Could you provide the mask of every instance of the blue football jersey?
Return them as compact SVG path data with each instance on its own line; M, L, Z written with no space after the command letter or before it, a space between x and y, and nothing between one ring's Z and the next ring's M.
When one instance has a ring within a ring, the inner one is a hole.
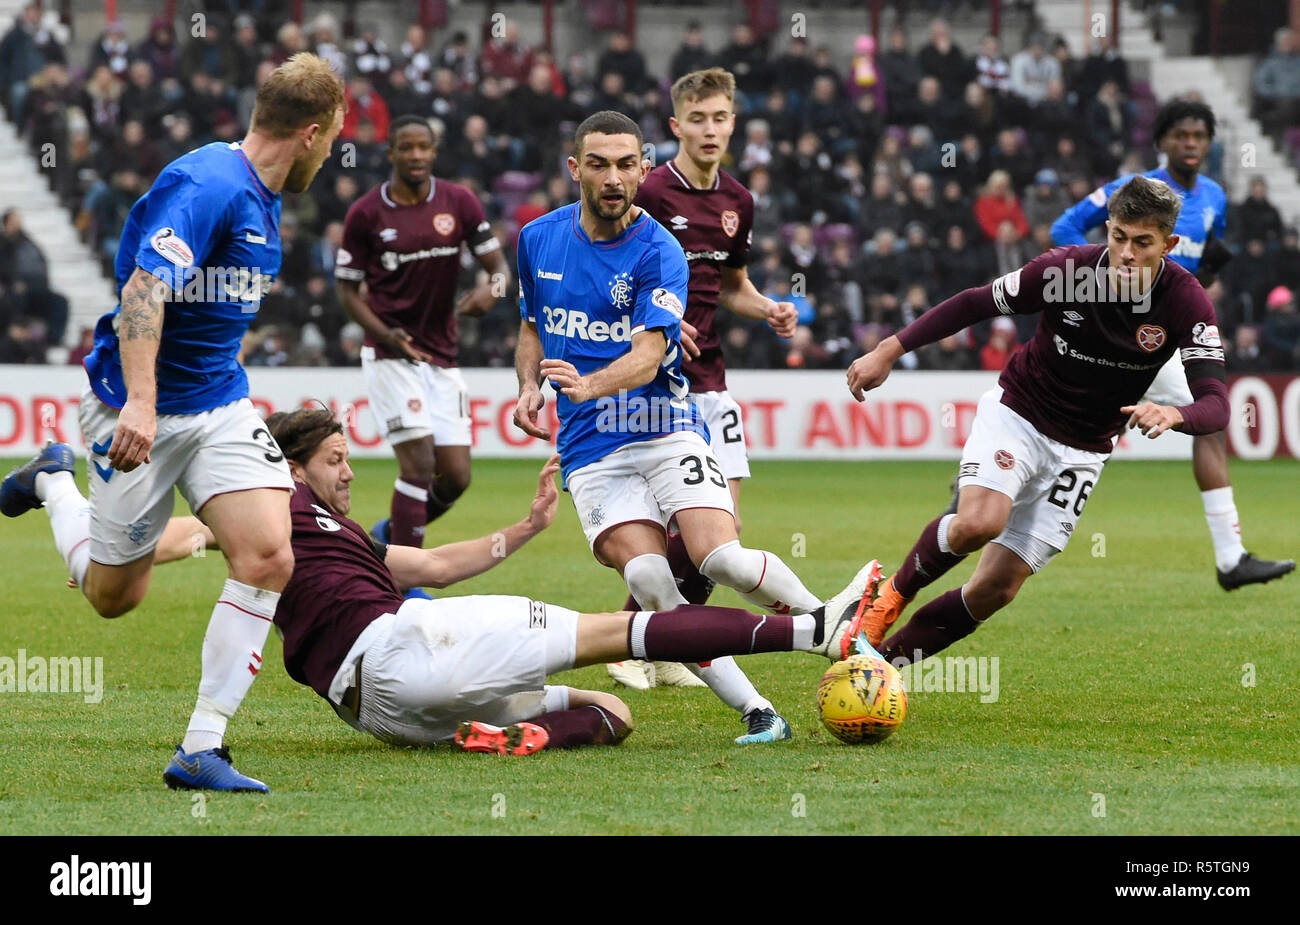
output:
M173 295L167 303L156 368L158 413L200 413L248 396L248 379L236 359L243 337L281 265L279 229L282 196L269 190L261 181L238 143L212 143L185 154L164 168L149 190L134 204L123 229L115 262L116 285L119 293L138 265L171 288ZM84 360L93 392L107 405L120 408L127 400L117 333L121 304L97 321L94 350Z
M620 235L612 240L592 242L578 222L580 207L576 202L534 220L522 229L517 246L521 317L537 326L545 358L567 360L584 376L628 353L633 335L645 330L662 330L668 345L654 380L623 395L574 403L557 391L557 414L561 423L557 443L565 484L570 474L626 445L681 431L693 431L709 441L708 430L689 395L689 384L681 369L680 325L687 296L689 272L683 249L665 228L644 212Z
M1169 255L1170 259L1192 272L1197 272L1207 240L1213 235L1221 241L1225 235L1227 202L1224 190L1216 181L1199 174L1193 190L1189 191L1176 182L1164 167L1144 173L1147 178L1157 179L1169 185L1184 201L1173 232L1181 238ZM1088 243L1085 237L1087 231L1103 223L1108 217L1107 203L1111 194L1130 180L1136 174L1128 174L1111 181L1065 211L1051 227L1052 240L1058 245L1083 245Z

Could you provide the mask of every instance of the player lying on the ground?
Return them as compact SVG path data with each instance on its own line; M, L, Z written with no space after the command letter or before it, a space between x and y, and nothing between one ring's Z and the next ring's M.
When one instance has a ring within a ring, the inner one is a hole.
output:
M1184 202L1175 228L1179 241L1168 257L1193 273L1207 287L1231 254L1221 241L1226 229L1227 198L1222 188L1212 179L1199 173L1215 133L1215 118L1211 108L1201 102L1175 100L1162 107L1154 122L1153 140L1165 158L1165 165L1143 175L1167 183ZM1215 554L1218 583L1227 591L1249 584L1266 582L1286 575L1296 567L1293 560L1272 561L1257 558L1244 548L1229 474L1226 432L1195 435L1193 442L1193 471L1199 488ZM1057 245L1086 244L1084 233L1105 221L1109 196L1133 175L1128 175L1110 182L1067 210L1052 226L1052 236ZM1154 379L1143 399L1161 404L1184 405L1193 402L1182 365L1172 356Z
M773 613L808 613L821 603L774 553L743 547L739 541L731 492L708 442L710 436L681 369L683 351L681 330L689 273L681 244L633 201L649 167L642 159L642 135L636 123L621 113L604 110L582 121L575 134L575 154L567 159L572 179L580 184L580 200L530 222L520 232L517 250L521 321L516 358L520 392L513 423L532 436L549 440L550 432L538 422L545 381L555 390L560 428L557 441L562 474L597 562L619 571L642 608L662 611L685 603L667 558L666 533L675 525L700 573ZM790 739L790 727L731 658L703 666L687 665L747 722L737 745Z
M1042 313L1035 337L1010 360L996 387L981 397L959 470L958 510L932 521L875 601L856 621L885 658L900 664L930 656L967 635L1014 598L1024 581L1065 548L1118 434L1126 424L1152 438L1172 428L1190 434L1212 433L1226 426L1229 412L1213 308L1197 278L1167 257L1179 239L1173 231L1182 201L1165 183L1137 176L1110 196L1107 244L1056 249L983 287L968 289L942 303L853 363L848 372L848 384L856 399L885 381L894 362L904 354L995 315ZM925 605L881 646L881 639L913 597L972 552L985 548L971 581ZM1195 400L1181 408L1138 401L1169 357L1178 352Z
M686 605L662 612L581 613L522 597L496 596L403 600L403 590L421 585L444 587L493 568L552 522L559 497L552 478L559 465L554 457L543 467L528 517L489 536L427 550L380 543L347 517L353 475L341 426L325 408L273 414L266 424L287 458L297 488L291 503L294 573L280 597L274 621L282 637L288 674L326 698L344 721L389 743L423 745L451 741L462 724L469 724L458 738L470 749L528 753L539 748L618 743L632 728L628 707L612 694L544 684L551 673L627 657L702 662L728 655L801 650L833 657L863 595L874 561L840 594L804 615L760 615L733 608ZM215 537L197 517L172 518L156 551L158 563L189 557L199 542L211 545Z

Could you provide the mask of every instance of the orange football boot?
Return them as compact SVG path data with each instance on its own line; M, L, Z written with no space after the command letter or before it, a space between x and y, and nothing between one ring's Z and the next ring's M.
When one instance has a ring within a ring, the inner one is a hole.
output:
M529 755L543 749L550 740L546 730L535 724L524 722L514 724L504 728L481 722L473 721L460 723L454 739L456 745L467 751L515 755Z
M843 657L847 658L852 648L853 641L864 631L871 646L879 648L888 630L895 622L912 599L903 597L894 587L893 575L880 587L878 595L873 601L868 596L864 596L855 615L842 640Z

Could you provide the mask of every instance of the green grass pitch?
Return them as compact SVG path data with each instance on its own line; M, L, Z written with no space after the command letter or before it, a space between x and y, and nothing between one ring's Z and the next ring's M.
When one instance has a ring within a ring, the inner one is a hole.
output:
M342 724L323 701L286 677L273 633L264 671L228 731L237 766L271 784L271 795L196 795L166 790L160 776L193 706L203 632L226 570L219 553L160 569L144 606L118 621L103 621L70 589L42 513L0 523L1 655L103 657L103 701L88 705L79 694L0 693L0 834L440 833L941 833L1158 834L1300 833L1300 577L1226 594L1217 587L1199 499L1188 463L1117 462L1107 468L1068 551L1026 586L1018 600L947 654L999 658L999 698L985 704L978 693L912 691L907 724L882 745L854 748L833 741L816 720L813 690L827 663L804 653L747 657L740 662L794 726L794 741L742 749L730 743L742 725L707 689L624 692L638 726L624 746L512 759L386 746ZM760 463L741 494L745 541L781 554L816 594L829 596L871 556L894 569L924 523L946 504L951 463ZM553 527L509 561L452 593L516 593L583 610L616 609L625 597L619 578L591 560L567 495ZM1272 558L1300 552L1299 463L1234 463L1234 484L1249 549ZM535 463L477 460L472 488L430 534L435 542L484 534L525 514L535 481ZM386 511L394 463L359 461L353 516L366 525ZM603 668L589 668L562 676L573 685L612 689ZM970 561L921 595L923 601L969 576ZM720 590L713 602L737 605L734 593Z

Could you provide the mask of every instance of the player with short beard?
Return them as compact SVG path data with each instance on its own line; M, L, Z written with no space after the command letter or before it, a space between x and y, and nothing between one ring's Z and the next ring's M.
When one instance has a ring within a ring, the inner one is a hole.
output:
M297 488L292 501L294 574L280 597L274 619L283 638L285 667L293 679L316 690L348 724L393 744L425 746L454 740L466 750L524 755L546 748L619 744L631 730L631 714L620 699L609 693L546 685L548 674L627 656L700 659L755 652L836 650L864 588L856 583L808 615L778 616L685 604L663 612L580 613L524 597L492 595L403 600L403 589L423 585L446 587L497 566L552 522L559 498L554 483L557 457L544 464L527 517L488 536L427 550L381 543L348 518L353 477L342 427L326 408L306 408L271 415L266 424L287 457ZM195 517L172 519L157 550L157 563L187 558L198 543L212 544L216 537Z
M399 545L422 546L427 524L444 514L469 486L472 437L467 388L458 368L458 314L481 316L509 291L510 271L477 197L467 188L432 176L439 143L427 119L406 114L393 120L388 139L388 157L394 168L389 180L359 198L349 209L335 271L337 294L346 311L367 332L361 358L371 409L382 437L391 443L399 465L388 518L374 525L376 537ZM469 248L487 275L477 286L455 301L462 243Z
M849 635L862 628L883 656L899 666L928 657L969 634L1013 599L1024 582L1066 547L1118 435L1126 425L1154 438L1170 428L1194 435L1220 431L1229 420L1222 347L1218 344L1213 307L1196 277L1168 257L1180 240L1173 230L1183 201L1163 182L1137 176L1109 196L1108 244L1054 249L984 287L968 289L943 302L851 364L847 382L856 400L883 383L899 356L979 322L999 315L1042 313L1035 336L1007 364L996 387L982 396L960 463L958 509L931 522L874 602L863 601ZM882 637L921 588L935 581L970 553L983 548L979 563L969 582L928 603L881 645ZM1180 358L1194 400L1180 407L1140 400L1170 356ZM1057 298L1062 289L1092 293L1089 303ZM1080 267L1092 286L1074 286Z
M793 303L774 301L759 293L747 276L746 261L752 238L754 199L741 183L720 168L735 127L735 81L732 73L717 67L685 74L671 88L674 111L669 124L681 147L673 160L650 170L634 201L676 237L686 255L690 276L684 321L693 329L698 355L686 357L681 368L691 384L691 394L710 432L710 444L730 491L740 532L738 508L741 480L750 476L741 408L726 389L724 357L713 317L720 303L741 317L764 320L780 338L792 337L798 320ZM611 676L630 687L649 687L649 679L660 685L689 686L700 683L679 665L626 662L608 666ZM698 572L678 534L668 539L667 557L683 596L693 604L706 602L714 584ZM625 606L637 606L631 596Z
M513 422L531 436L549 440L551 433L538 423L544 380L555 389L560 430L557 443L564 479L597 562L619 571L641 608L659 610L685 603L666 557L666 533L679 530L689 555L704 577L727 585L771 613L810 613L821 603L775 554L740 546L732 499L682 370L681 326L689 274L682 248L661 225L633 202L647 171L638 125L623 114L602 110L579 125L568 167L581 188L581 200L532 221L521 230L518 245L521 324L515 363L521 389ZM771 742L791 737L790 727L746 677L732 658L698 667L702 679L744 718L749 731L736 744ZM866 588L868 576L862 571L854 582Z
M1208 286L1231 255L1222 241L1226 226L1227 198L1222 188L1211 177L1199 175L1215 133L1215 118L1211 109L1201 101L1175 100L1162 107L1153 124L1153 138L1166 163L1143 175L1166 183L1184 200L1175 231L1180 239L1169 258L1197 275L1202 284ZM1294 560L1260 560L1244 548L1229 474L1226 431L1197 435L1193 440L1193 470L1199 488L1215 554L1217 579L1224 590L1234 590L1246 584L1269 582L1294 570ZM1051 227L1056 244L1085 244L1084 233L1105 221L1109 196L1132 177L1127 175L1110 182L1065 211ZM1156 378L1144 399L1167 404L1189 404L1191 397L1182 365L1172 357Z
M84 360L90 383L80 402L79 421L92 465L89 502L76 489L72 447L56 443L8 476L0 487L0 509L9 517L43 505L70 575L100 615L111 619L129 612L143 599L151 577L153 555L179 490L225 549L230 575L213 610L203 644L198 698L184 738L163 775L170 788L266 792L266 784L235 771L223 743L225 728L253 684L280 593L291 574L289 499L293 484L284 457L248 399L248 380L237 359L242 340L280 266L281 191L305 192L341 130L345 104L342 83L324 60L300 52L275 69L259 88L249 130L242 142L207 144L171 162L133 207L122 232L115 267L121 305L98 320L94 351Z

